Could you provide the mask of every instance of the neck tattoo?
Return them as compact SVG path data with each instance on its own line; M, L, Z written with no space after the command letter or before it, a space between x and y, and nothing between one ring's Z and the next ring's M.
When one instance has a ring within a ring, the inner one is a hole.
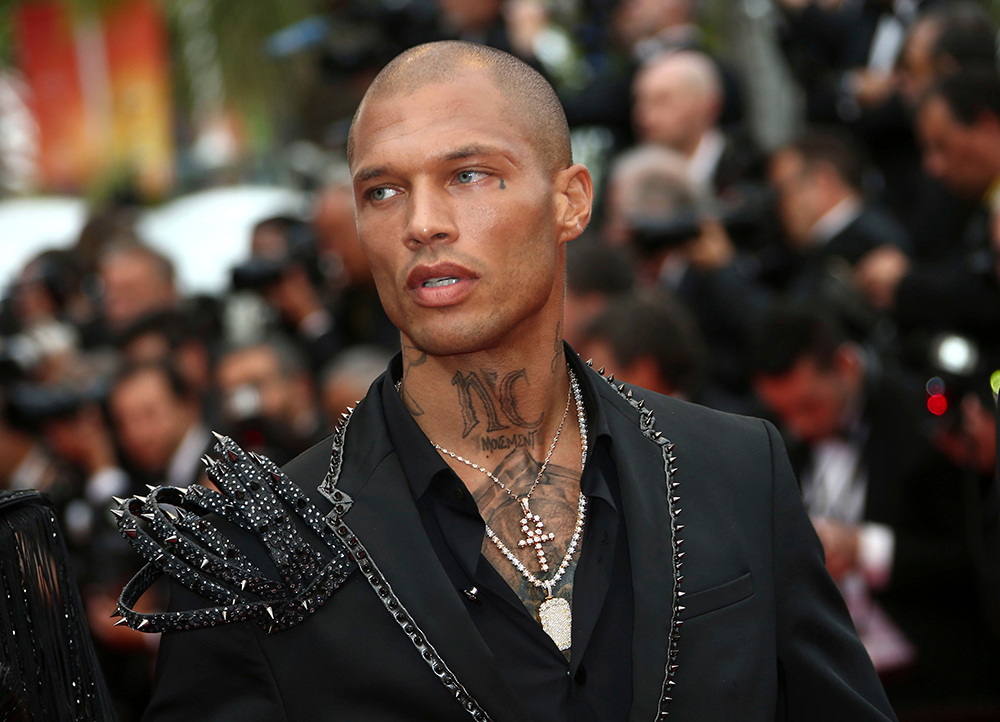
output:
M519 548L532 548L536 555L541 573L548 572L550 568L542 545L555 539L555 533L546 532L544 523L537 514L532 513L529 506L531 496L541 480L553 453L568 415L571 400L575 402L581 441L581 474L586 462L588 450L586 412L580 388L573 370L568 368L570 388L564 413L545 458L527 494L518 497L493 473L479 465L432 442L435 449L483 473L521 506L524 515L521 521L521 530L525 537L517 543ZM572 616L568 599L553 596L553 590L565 573L580 542L584 526L587 500L581 491L579 497L577 521L565 554L555 573L547 581L537 578L487 524L485 528L486 535L502 554L529 583L545 592L546 598L538 608L538 614L542 627L562 652L571 646ZM395 384L398 393L401 386L401 380Z

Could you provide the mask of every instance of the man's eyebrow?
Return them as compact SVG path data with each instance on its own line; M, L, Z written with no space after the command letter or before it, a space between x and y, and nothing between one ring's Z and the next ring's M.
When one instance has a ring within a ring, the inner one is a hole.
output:
M500 146L496 146L481 144L471 144L446 151L439 156L441 160L448 161L459 160L476 156L499 155L506 159L514 165L518 165L509 153Z
M385 166L377 166L379 167L374 167L362 169L354 176L353 181L356 183L363 183L378 178L387 174L389 169Z

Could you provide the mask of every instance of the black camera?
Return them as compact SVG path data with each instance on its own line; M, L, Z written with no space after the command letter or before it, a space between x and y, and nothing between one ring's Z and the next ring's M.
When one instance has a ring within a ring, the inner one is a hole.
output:
M68 385L40 385L23 382L11 385L4 391L5 413L7 419L12 425L31 431L39 431L46 421L74 416L83 407L93 403L102 404L106 401L111 387L110 378L99 378L84 386Z

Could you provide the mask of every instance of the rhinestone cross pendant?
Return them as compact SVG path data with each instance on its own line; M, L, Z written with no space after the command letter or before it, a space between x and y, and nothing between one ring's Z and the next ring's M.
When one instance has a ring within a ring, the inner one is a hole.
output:
M536 554L542 572L547 572L549 568L545 554L542 548L542 543L554 540L554 533L544 531L544 524L540 519L539 515L532 513L529 507L529 501L526 497L518 500L522 507L525 516L521 519L521 529L526 538L518 542L519 548L533 548Z

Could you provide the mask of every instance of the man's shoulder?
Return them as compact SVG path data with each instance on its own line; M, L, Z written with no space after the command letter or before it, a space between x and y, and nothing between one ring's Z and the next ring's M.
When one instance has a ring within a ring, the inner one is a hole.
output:
M770 447L778 434L772 425L763 419L721 411L635 386L605 383L601 393L608 414L617 414L635 422L644 409L652 412L653 427L677 446L678 452L716 455L743 452L750 449L770 454ZM626 397L631 391L632 400ZM616 425L612 424L612 434Z

